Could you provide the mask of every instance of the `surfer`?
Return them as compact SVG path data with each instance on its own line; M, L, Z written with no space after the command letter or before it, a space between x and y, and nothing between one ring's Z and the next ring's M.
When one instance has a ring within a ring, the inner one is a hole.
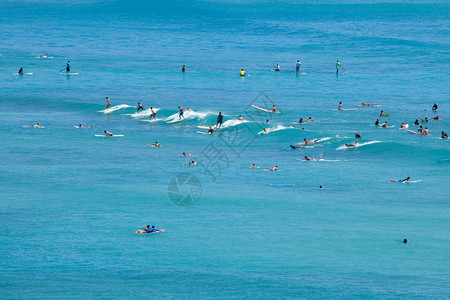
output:
M136 113L140 111L140 110L144 111L145 110L143 106L140 102L138 102L137 109L136 108Z
M184 152L181 154L186 157L194 157L194 156L190 154L187 154Z
M162 147L162 145L156 141L155 143L151 144L152 146L157 147Z
M308 158L305 154L304 160L309 161L314 161L314 159Z
M304 121L306 122L310 122L314 121L310 116L309 118Z
M383 128L387 128L387 126L388 122L386 120L382 125Z
M185 65L183 65L181 71L181 72L185 72L186 70Z
M91 128L94 126L92 125L91 125L87 127L85 127L81 124L79 124L79 128Z
M339 102L338 109L339 110L343 110L342 106L342 102Z
M271 128L267 129L269 128L264 128L263 131L267 133L267 132L271 131L269 129Z
M441 120L441 119L437 114L436 116L431 118L431 119L436 120Z
M246 75L246 71L245 73L244 69L241 69L240 73L239 73L241 77L245 77Z
M444 139L448 139L448 135L443 131L441 131L441 138Z
M266 124L270 125L270 124L269 120L266 120Z
M321 191L323 189L322 185L320 185L319 188Z
M345 144L345 146L350 147L355 147L357 144L357 139L354 143L350 144Z
M438 109L438 107L436 103L435 102L432 108L433 111L437 111Z
M296 66L296 73L298 74L300 72L301 62L298 60L297 59Z
M405 129L406 129L406 126L403 121L400 126L400 128Z
M256 166L254 162L251 167L250 165L250 168L261 168L257 166Z
M36 128L40 128L40 123L37 123L32 127Z
M104 132L106 136L111 136L112 138L113 135L114 134L105 130Z
M379 124L379 119L377 119L375 123L375 126L378 126Z
M21 67L18 72L19 75L23 75L24 74L23 69L23 67Z
M423 131L424 135L428 136L429 135L429 131L427 127L425 127L424 132Z
M223 120L223 116L220 111L217 117L217 122L215 127L218 128L220 128L222 124ZM210 127L211 129L211 126Z
M67 61L66 66L66 73L70 73L71 68L70 61Z
M305 120L304 122L302 118L300 118L299 123L301 124L305 123Z
M290 148L295 149L300 149L304 147L298 146L296 146L290 145Z
M197 164L193 161L192 161L187 164L183 164L183 166L193 166Z
M414 125L419 125L419 122L417 118L414 123Z
M276 107L274 106L276 105L273 105L272 110L273 113L276 113L277 111Z
M337 59L336 66L336 74L340 73L339 72L339 67L342 68L343 68L343 67L339 61Z
M420 126L418 130L418 134L422 135L423 133L423 128L420 124Z
M213 134L214 132L214 128L213 130L212 126L209 126L209 128L207 134Z
M149 233L150 225L147 225L147 226L141 229L136 231L136 233L140 233L138 234L145 233Z
M427 117L425 117L424 122L426 123L430 122L429 121Z
M403 243L406 244L409 242L406 238L404 240L403 238Z
M156 121L156 111L152 108L154 107L150 107L151 113L149 120L153 119L151 118L153 117Z
M179 110L179 119L181 120L182 118L186 118L184 116L184 112L182 107L180 105L178 106Z
M273 167L268 169L263 169L263 171L277 171L278 170L278 166Z
M189 111L194 111L189 107L188 106L186 110Z
M379 115L381 117L385 116L384 113L384 111L382 110Z
M280 66L277 64L276 63L275 70L276 71L278 72L281 71Z
M106 97L107 104L106 109L108 109L110 107L111 103L109 99L109 97Z
M358 140L362 139L362 136L356 132L355 133L355 138Z
M239 114L238 120L244 120L244 118L240 115Z
M404 182L408 182L410 179L410 177L407 177L407 178L400 180L391 180L391 182L399 182L403 183Z

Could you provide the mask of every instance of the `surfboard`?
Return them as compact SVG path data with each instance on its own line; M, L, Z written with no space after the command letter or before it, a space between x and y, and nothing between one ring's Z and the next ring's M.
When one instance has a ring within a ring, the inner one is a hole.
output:
M420 135L418 132L415 132L411 130L404 128L401 129L403 130L413 134Z
M34 74L31 72L29 73L24 73L20 74L18 73L14 73L14 75L20 75L18 76L23 75L30 75Z
M108 114L115 111L125 108L127 108L132 107L132 106L124 104L119 104L121 105L117 105L104 110L98 111L99 112L103 113Z
M163 232L166 230L164 229L158 229L151 232L147 232L137 233L140 234L151 234L156 233Z
M337 109L331 109L331 111L350 111L359 109L357 108L351 108L349 109L339 109L341 110Z
M52 56L46 56L48 57L40 56L36 56L36 58L43 58L41 59L50 58L55 58Z
M269 186L285 187L291 187L296 185L294 184L271 184L267 183L264 185Z
M278 111L276 112L271 111L273 110L268 110L254 105L250 105L253 107L259 110L271 113L279 113Z
M96 137L122 137L125 135L112 135L114 136L101 135L95 134Z
M450 158L445 158L447 159L441 159L437 161L441 161L440 162L446 161L450 161Z
M209 126L197 126L197 128L204 129L208 130L209 128ZM211 126L213 130L220 129L215 126Z
M356 105L354 106L361 107L369 107L367 108L374 107L380 107L383 105L372 105L366 106L368 105Z
M390 113L386 113L388 114L384 114L379 117L389 117L390 115Z
M195 133L207 135L212 135L210 134L209 134L206 132L195 131L197 132Z
M74 75L79 75L79 73L59 73L59 75L65 75L69 76Z

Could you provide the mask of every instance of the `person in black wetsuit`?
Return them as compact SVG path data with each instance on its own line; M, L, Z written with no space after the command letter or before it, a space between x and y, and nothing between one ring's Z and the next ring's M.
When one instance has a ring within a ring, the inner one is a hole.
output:
M433 111L437 111L438 109L438 107L436 103L435 102L432 108Z
M222 124L223 120L223 116L220 111L217 118L217 122L215 127L218 128L220 128Z
M136 113L140 111L140 110L144 111L145 110L143 106L140 102L138 102L137 109L136 108Z
M375 126L378 126L379 124L379 119L377 119L375 123Z
M23 68L22 66L18 72L19 75L23 75L24 74L23 69Z
M419 122L417 118L414 123L414 125L419 125Z
M362 139L362 136L360 135L356 132L355 133L355 137L357 140Z

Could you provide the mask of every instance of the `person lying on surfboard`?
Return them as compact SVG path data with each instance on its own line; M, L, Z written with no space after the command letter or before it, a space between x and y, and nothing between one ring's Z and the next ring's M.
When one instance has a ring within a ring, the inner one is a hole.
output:
M262 169L262 171L277 171L278 170L278 166L273 167L268 169Z
M448 139L448 135L443 131L441 131L441 139Z
M304 121L306 122L310 122L314 121L310 116L309 118Z
M94 126L92 125L91 125L87 127L85 127L81 124L79 124L78 127L81 128L91 128Z
M152 146L157 147L162 147L162 145L156 141L155 143L151 144Z
M391 182L403 182L401 183L406 182L410 180L410 177L408 177L402 180L391 180Z
M385 121L381 126L384 128L387 128L387 123L389 122Z
M189 154L187 154L184 152L181 154L186 157L194 157L196 156Z
M109 132L105 130L104 132L106 136L113 136L113 133Z
M260 167L255 165L255 163L253 163L251 167L250 165L250 168L260 168Z
M193 161L192 161L187 164L183 164L183 166L193 166L197 164Z
M213 130L212 126L209 126L209 128L207 134L213 134L214 132L214 128Z
M308 158L305 154L304 160L309 161L314 161L314 159Z
M291 148L294 149L300 149L305 147L297 146L290 145Z
M431 119L436 120L440 120L442 119L438 116L440 115L436 115L436 116L431 118Z
M361 106L365 107L376 106L378 105L376 104L370 104L362 102Z

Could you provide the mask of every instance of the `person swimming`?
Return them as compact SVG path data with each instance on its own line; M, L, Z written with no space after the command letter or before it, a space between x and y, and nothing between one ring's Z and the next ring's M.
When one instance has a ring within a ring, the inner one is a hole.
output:
M138 101L137 110L136 108L136 113L140 111L140 110L144 111L145 110L143 105L139 102Z
M104 132L106 136L111 136L112 138L113 135L114 134L105 130Z
M246 75L246 71L245 73L244 69L241 69L241 71L239 73L241 77L245 77Z
M151 144L152 146L157 147L162 147L162 145L156 141L155 143Z
M217 122L215 127L218 128L220 128L222 124L223 120L223 116L220 111L217 117Z
M249 167L252 168L260 168L260 167L255 165L255 163L254 163Z
M280 66L277 64L276 63L275 70L276 71L278 72L281 71Z
M186 118L184 116L184 112L182 107L180 105L178 106L179 110L179 119L181 120L182 118Z
M106 109L108 109L110 107L111 103L108 97L106 97L107 104Z
M23 75L24 74L23 69L23 67L21 67L18 72L19 75Z
M441 131L441 139L448 139L448 135L443 131Z
M391 180L391 182L398 182L402 183L407 182L410 180L410 177L407 177L407 178L399 180Z
M151 120L153 118L155 121L156 119L156 111L152 108L154 107L150 107L151 112L151 116L150 114L149 120Z

